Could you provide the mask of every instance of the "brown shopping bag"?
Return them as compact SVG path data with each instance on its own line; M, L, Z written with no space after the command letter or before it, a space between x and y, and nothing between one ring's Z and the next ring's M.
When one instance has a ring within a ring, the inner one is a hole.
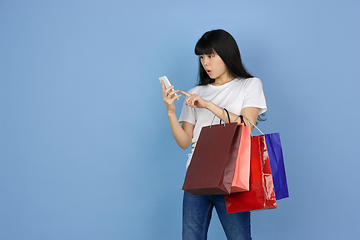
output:
M182 189L194 195L214 195L229 194L231 191L231 186L234 174L240 140L242 127L243 126L236 123L229 123L225 124L221 124L204 127L202 129L192 157L192 159L187 171L184 183Z

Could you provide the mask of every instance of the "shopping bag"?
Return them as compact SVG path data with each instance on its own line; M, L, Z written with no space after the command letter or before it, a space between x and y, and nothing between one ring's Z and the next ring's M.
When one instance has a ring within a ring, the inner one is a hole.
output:
M265 136L266 142L268 149L269 158L273 179L274 186L275 190L276 198L278 200L289 197L286 175L282 149L279 133L264 134L256 125L249 121L261 134Z
M234 175L235 167L240 143L241 131L243 126L236 123L227 123L225 124L221 124L203 127L201 131L193 154L192 159L187 171L182 189L194 195L214 195L229 194L231 191L231 186Z
M267 145L272 174L275 191L276 199L278 200L289 197L288 189L285 170L285 166L284 164L282 148L279 133L272 133L270 134L265 134L266 143Z
M268 155L265 138L264 136L257 136L251 138L251 147L250 170L250 191L230 194L231 195L225 195L225 200L228 214L232 213L257 210L262 209L268 209L277 208L274 188L273 183Z
M251 130L250 126L246 126L242 123L241 122L242 127L240 143L238 153L235 169L234 175L231 188L231 193L241 192L245 191L249 191L250 175L250 158L251 136Z

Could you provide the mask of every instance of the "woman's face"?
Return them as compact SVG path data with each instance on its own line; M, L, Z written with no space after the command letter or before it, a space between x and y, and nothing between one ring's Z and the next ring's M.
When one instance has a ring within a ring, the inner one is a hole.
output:
M211 79L217 79L228 80L224 78L226 78L229 76L228 71L228 69L224 62L219 55L215 52L212 54L208 54L210 55L205 54L199 56L200 58L201 63L204 69Z

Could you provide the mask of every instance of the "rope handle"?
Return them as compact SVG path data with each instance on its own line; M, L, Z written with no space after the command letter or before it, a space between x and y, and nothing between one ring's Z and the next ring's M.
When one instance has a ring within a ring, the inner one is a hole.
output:
M242 115L241 115L237 116L237 117L234 121L235 123L238 119L239 117L241 119L241 123L244 123L245 127L246 125L246 124L244 120Z
M223 116L224 122L225 124L225 119L224 112L228 113L227 114L229 123L231 122L230 119L229 113L227 109L225 108L223 108ZM221 121L222 121L220 118L220 123L221 125Z
M247 118L245 119L255 127L253 128L255 128L263 135L265 135L255 124L248 119ZM230 117L228 112L227 109L223 108L222 107L223 111L223 119L225 119L225 111L226 111L228 118L230 124ZM246 126L246 122L244 121L244 117L241 115L240 115L233 121L236 122L239 117L241 119L241 123L244 123L245 127ZM215 118L215 114L210 125L210 129L212 125ZM220 118L220 125L222 121ZM223 122L224 126L225 126L225 121Z
M253 123L248 119L246 117L246 120L250 123L263 135L265 134ZM240 116L241 120L241 123L244 123L245 127L246 125L246 124L244 120L242 119L245 118L241 115L240 115L234 120L236 121Z
M248 119L246 120L251 123L262 135L265 135L257 126Z
M230 117L228 112L227 109L223 108L222 107L223 111L223 117L224 121L223 125L225 126L226 125L225 122L225 113L226 111L228 118L230 124ZM213 120L214 121L216 115L214 114L213 118L211 122L210 127L210 129L213 124ZM220 118L220 124L222 124L222 120Z

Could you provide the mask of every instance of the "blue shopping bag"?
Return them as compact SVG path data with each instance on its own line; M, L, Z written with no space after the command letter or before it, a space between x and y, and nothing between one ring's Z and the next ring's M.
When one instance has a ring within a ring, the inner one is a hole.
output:
M284 164L282 148L279 133L272 133L270 134L265 134L266 143L268 151L269 159L272 173L275 192L276 198L276 200L278 200L289 197L288 189L285 170L285 166Z

